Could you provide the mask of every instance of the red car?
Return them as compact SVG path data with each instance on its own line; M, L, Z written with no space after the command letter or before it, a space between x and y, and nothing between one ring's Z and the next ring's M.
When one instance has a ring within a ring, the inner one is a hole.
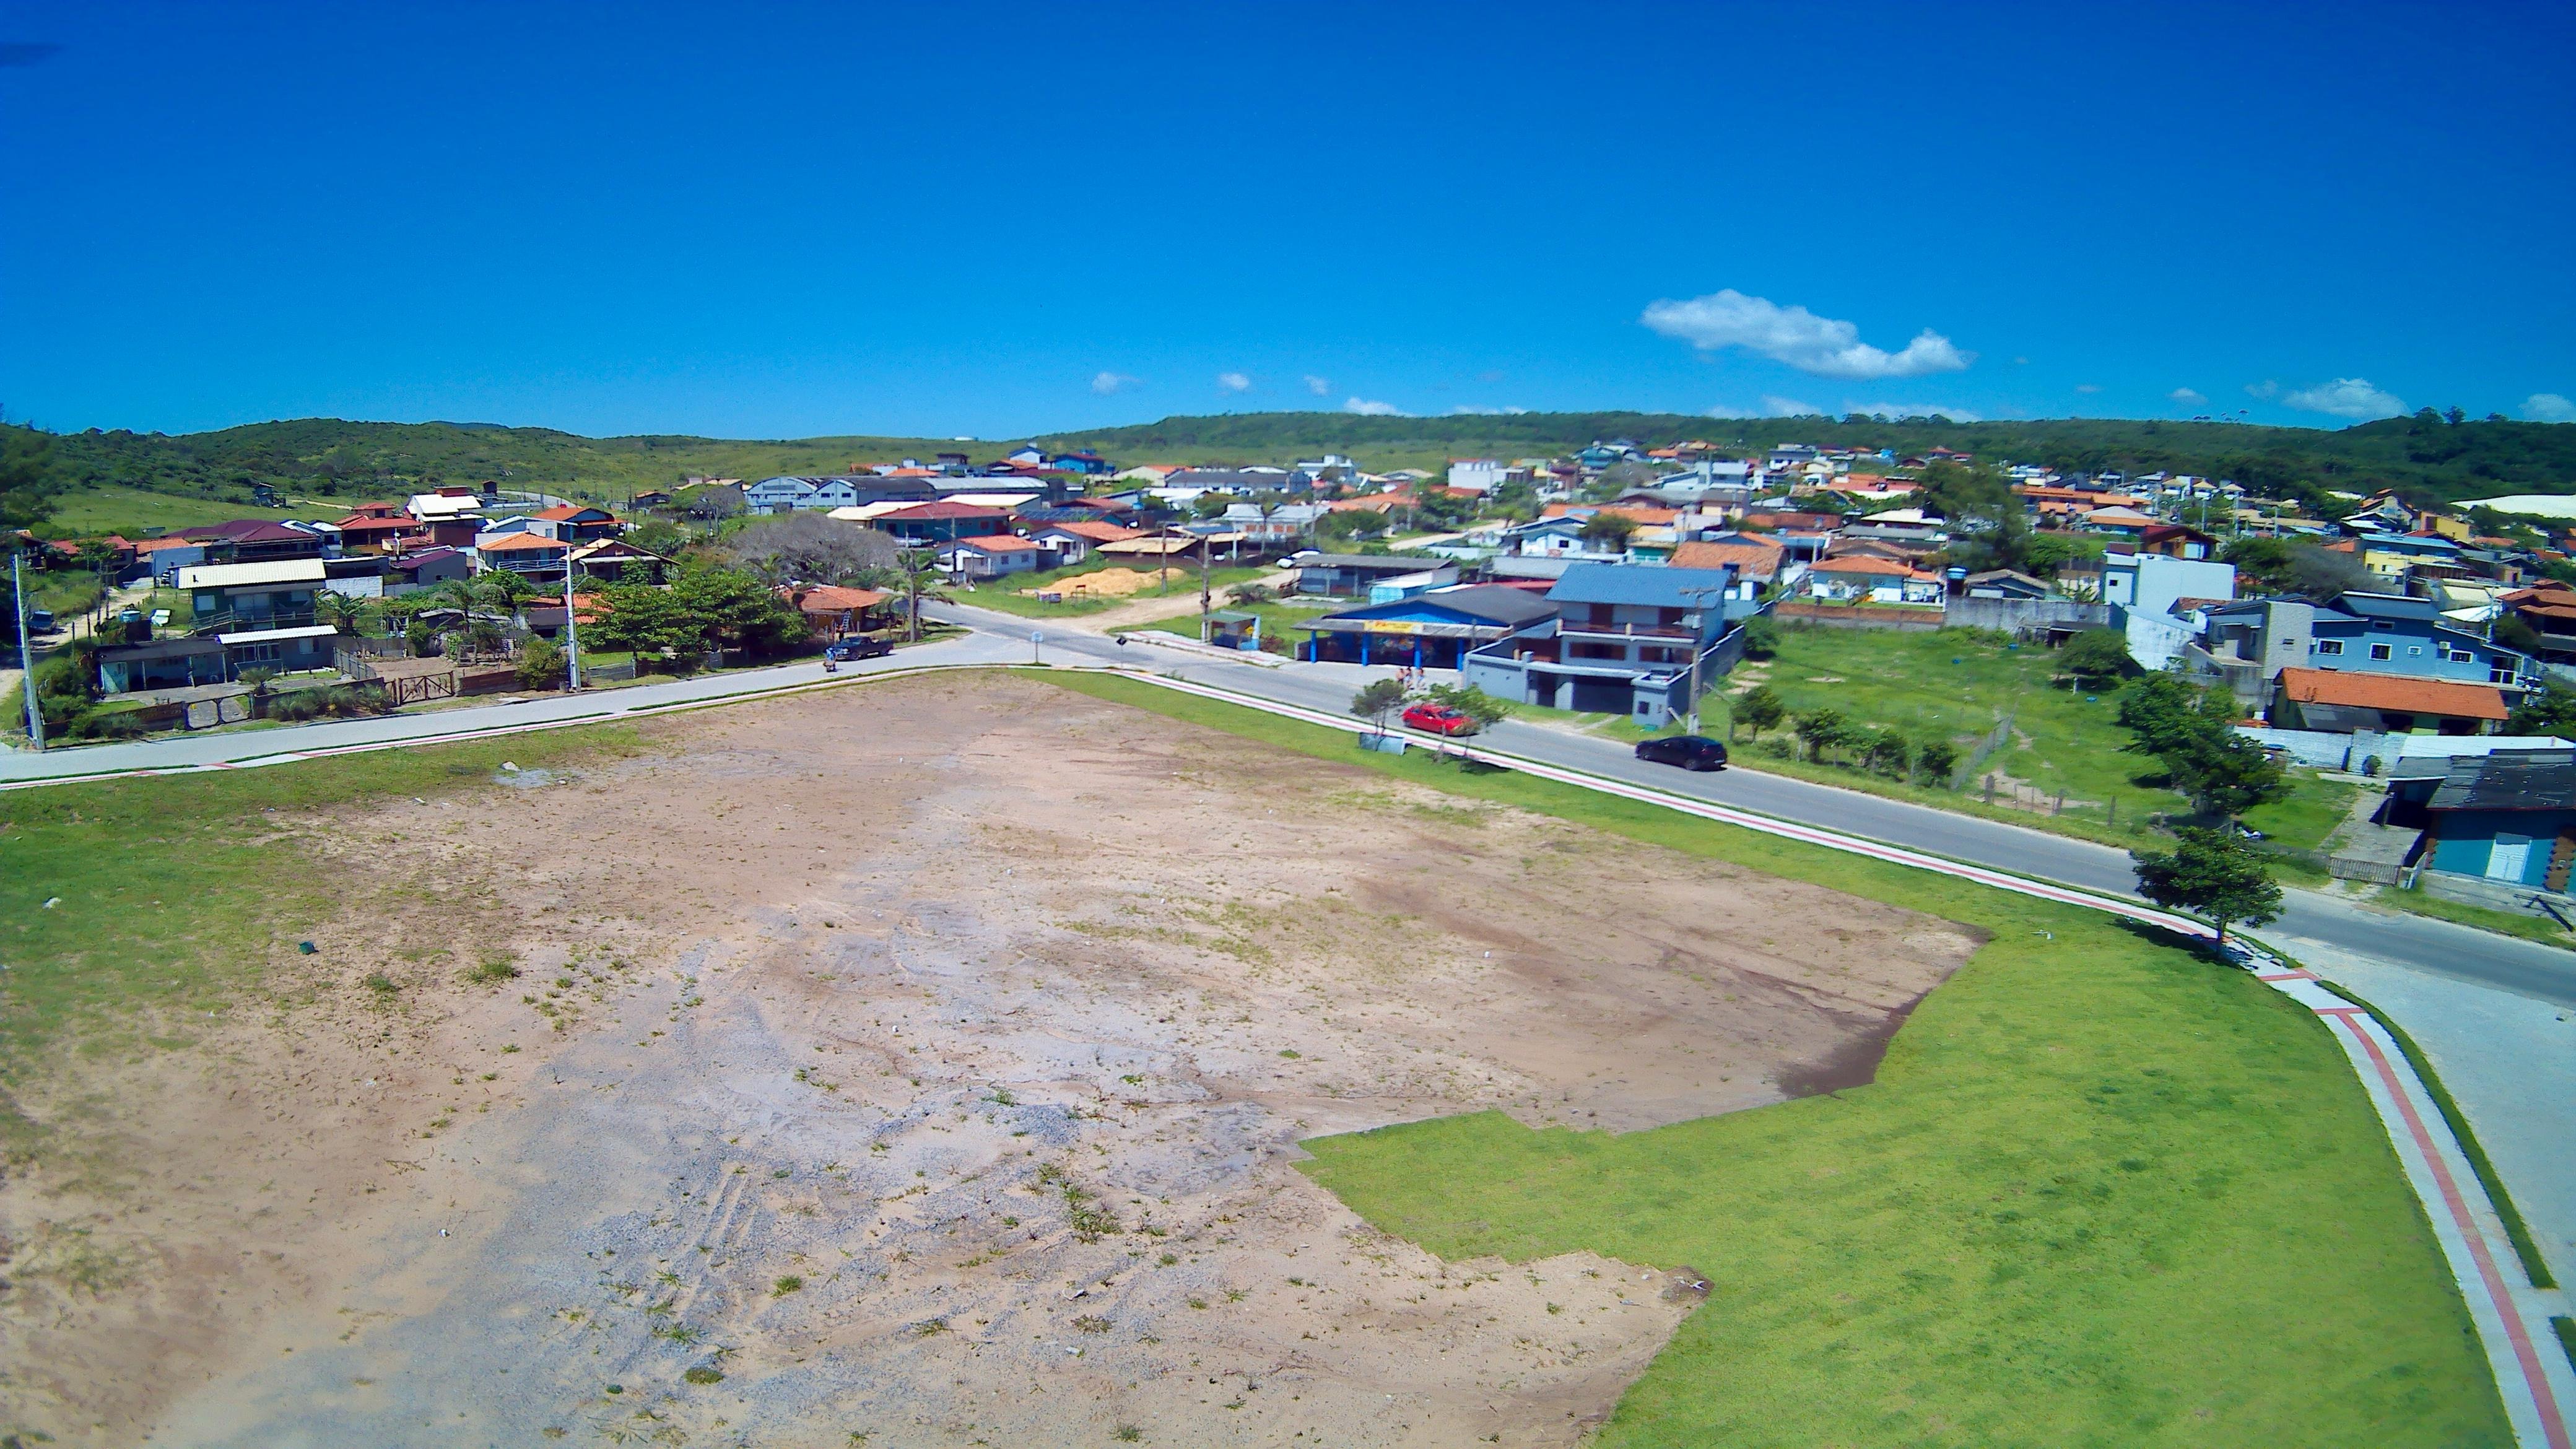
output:
M1401 718L1404 726L1429 733L1453 737L1474 734L1479 729L1473 718L1450 706L1427 702L1420 702L1409 706L1403 712Z

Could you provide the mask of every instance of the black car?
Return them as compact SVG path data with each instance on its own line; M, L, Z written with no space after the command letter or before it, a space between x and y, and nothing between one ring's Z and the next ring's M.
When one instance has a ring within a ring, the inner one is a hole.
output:
M825 651L827 658L842 662L886 656L893 652L890 641L861 635L853 635L834 642Z
M1673 765L1696 771L1712 771L1725 769L1729 760L1726 746L1721 742L1704 736L1682 735L1650 739L1639 742L1634 751L1640 760Z

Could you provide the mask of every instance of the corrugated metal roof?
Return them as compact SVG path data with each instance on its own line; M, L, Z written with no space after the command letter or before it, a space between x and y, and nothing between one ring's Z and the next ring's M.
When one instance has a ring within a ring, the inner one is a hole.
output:
M2453 759L2445 779L2428 802L2429 810L2562 811L2576 809L2576 751L2517 751Z
M323 559L308 558L239 564L187 566L179 570L178 587L185 590L249 586L280 583L321 582L326 574Z
M1733 584L1732 571L1597 563L1578 563L1569 567L1546 597L1553 602L1599 603L1695 609L1710 603L1714 592Z

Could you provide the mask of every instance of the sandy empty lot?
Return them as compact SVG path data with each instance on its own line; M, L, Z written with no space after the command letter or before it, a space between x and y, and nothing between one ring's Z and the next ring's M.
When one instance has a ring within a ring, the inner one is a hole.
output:
M1374 1231L1293 1169L1300 1138L1488 1106L1536 1123L1634 1129L1864 1079L1901 1014L1975 945L1948 923L1300 759L1032 682L1001 677L872 686L658 722L647 754L289 826L349 884L312 958L281 953L265 998L195 1050L99 1070L34 1107L85 1150L0 1189L22 1279L0 1298L0 1423L74 1442L287 1445L632 1442L681 1444L1565 1444L1598 1419L1696 1301L1651 1265L1587 1258L1452 1265ZM83 1290L59 1266L79 1253L96 1266ZM467 979L485 961L514 964L517 979Z

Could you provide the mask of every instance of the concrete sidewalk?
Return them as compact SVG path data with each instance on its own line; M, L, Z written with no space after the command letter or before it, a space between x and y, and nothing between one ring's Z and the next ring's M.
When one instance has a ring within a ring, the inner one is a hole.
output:
M2569 1449L2576 1432L2576 1367L2561 1348L2549 1319L2569 1313L2567 1293L2533 1285L2481 1182L2443 1116L2396 1042L2367 1011L2326 989L2317 975L2253 948L2239 958L2264 981L2323 1018L2351 1061L2382 1122L2456 1279L2520 1444L2529 1449Z

